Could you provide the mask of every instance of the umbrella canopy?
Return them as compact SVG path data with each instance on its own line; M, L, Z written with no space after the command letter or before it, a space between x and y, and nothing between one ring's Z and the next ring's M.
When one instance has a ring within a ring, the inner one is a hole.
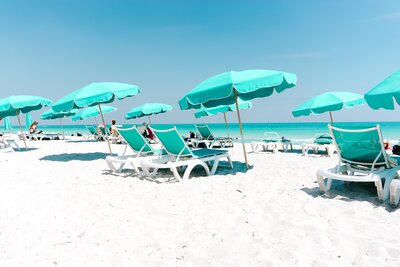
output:
M250 100L256 98L269 96L275 91L279 93L296 85L297 79L295 74L269 70L246 70L244 71L231 71L216 75L204 81L198 85L188 93L181 99L179 101L180 108L183 110L188 109L199 109L202 105L207 108L222 105L229 105L235 103L235 91L238 98L242 100Z
M64 112L58 112L60 113L54 112L54 111L52 108L41 114L41 119L46 120L51 120L56 119L73 116L74 115L79 111L75 109L74 109L70 111Z
M211 116L215 115L219 113L223 113L226 128L227 134L228 139L230 139L229 131L226 116L226 112L235 111L236 111L236 104L231 104L233 105L225 105L219 106L212 108L203 108L196 112L195 113L195 118L199 118L207 116ZM249 101L243 101L239 99L238 104L239 110L251 108L253 104ZM233 146L233 141L232 144Z
M146 116L149 116L166 112L172 110L172 106L166 104L158 103L147 103L145 104L137 107L129 111L125 116L126 119L134 119Z
M232 111L236 111L236 104L231 104L233 105L225 105L219 106L212 108L203 108L198 111L194 113L195 117L195 118L199 118L207 116L211 116L216 115L220 113L224 113ZM248 109L252 107L252 103L250 101L246 101L238 100L238 102L239 110L246 109Z
M198 109L204 107L208 108L223 105L229 105L236 103L239 124L242 143L246 166L248 169L248 164L239 109L238 106L238 99L245 100L250 100L256 98L266 97L272 95L275 90L278 93L295 86L297 82L297 78L295 74L270 70L247 70L243 71L231 71L216 75L204 81L198 85L178 101L182 110L189 109Z
M82 107L98 105L100 103L109 103L114 102L115 98L120 99L137 95L140 91L139 86L122 83L110 82L102 82L98 83L92 83L88 85L76 90L60 99L51 107L56 112L68 111L75 108L82 108Z
M22 126L19 115L21 113L27 113L34 110L38 110L45 106L51 105L51 100L49 99L37 96L18 95L16 96L11 96L6 98L0 99L0 117L17 116L20 128L21 134L22 134L25 147L26 150L27 148L25 136L22 132L23 132Z
M137 95L140 91L138 86L129 84L113 82L102 82L98 83L92 83L88 85L76 90L57 101L52 107L55 112L69 111L71 109L97 105L99 109L103 125L105 129L106 127L100 103L109 103L113 102L116 98L120 100L127 97L131 97ZM107 142L109 149L111 155L112 153L111 146L107 138Z
M96 117L100 115L100 111L98 106L94 106L92 107L88 107L84 109L77 112L71 119L73 121L83 120L86 119ZM117 108L112 106L103 105L101 108L102 113L104 114L112 112L117 110Z
M7 118L4 118L4 126L5 130L11 130L12 128L12 126L11 121L9 117L5 117Z
M365 94L365 99L368 105L373 109L377 109L382 108L392 110L394 109L394 98L399 105L400 103L400 71L397 71L388 77L372 89Z
M28 129L29 131L31 124L32 126L33 120L33 119L30 113L28 113L24 116L26 117L25 120L26 129Z
M45 106L51 105L51 100L49 99L37 96L18 95L16 96L11 96L6 98L0 99L0 117L4 117L20 115L18 114L22 113L27 113L34 110L38 110Z
M55 113L53 109L51 109L45 112L41 115L41 119L46 120L48 120L59 119L62 131L63 139L65 139L65 133L63 127L62 118L67 117L69 117L74 115L79 111L76 109L74 109L70 111L64 112Z
M364 105L365 101L363 95L358 94L350 92L327 92L320 95L314 97L308 100L300 105L292 111L293 116L297 117L302 116L307 116L311 114L320 114L326 112L330 112L340 110L344 107L351 108L357 106ZM331 122L333 122L332 117L331 118Z

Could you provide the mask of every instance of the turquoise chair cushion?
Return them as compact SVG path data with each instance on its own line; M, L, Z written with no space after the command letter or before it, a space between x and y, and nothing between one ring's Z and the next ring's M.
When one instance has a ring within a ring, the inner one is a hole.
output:
M219 155L229 152L227 150L223 150L209 149L195 149L191 151L195 157L202 158L210 156Z

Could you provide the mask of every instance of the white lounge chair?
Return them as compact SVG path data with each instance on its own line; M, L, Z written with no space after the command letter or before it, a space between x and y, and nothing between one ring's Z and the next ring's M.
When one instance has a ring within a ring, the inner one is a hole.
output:
M1 136L0 137L0 150L4 152L9 151L14 152L14 150L12 146L6 139Z
M289 146L292 151L293 150L293 146L291 140L285 138L280 136L277 132L264 132L264 137L265 138L260 141L255 141L251 142L252 151L256 154L259 150L259 147L261 147L263 151L268 151L269 149L273 151L272 152L276 153L280 149L284 151L285 153L289 148Z
M336 150L334 145L332 136L329 134L316 134L315 138L313 142L314 143L303 143L302 146L302 155L307 156L310 150L312 150L314 154L318 154L318 151L321 150L326 151L326 152L329 157L333 155Z
M58 133L50 132L44 132L40 133L32 133L26 134L26 138L29 140L37 141L50 140L60 140L62 139L62 135Z
M0 137L3 141L5 145L13 149L13 151L16 150L20 150L20 146L18 144L18 139L14 134L10 133L5 133L7 134L2 134L4 135Z
M95 126L91 125L87 125L86 127L90 134L86 135L83 136L84 139L88 141L103 141L107 139L110 135L109 131L103 127L99 126L97 129Z
M330 169L321 169L317 170L317 179L320 190L325 193L329 191L333 180L337 180L355 182L374 182L376 187L379 200L384 202L389 196L390 183L393 179L399 177L397 172L400 166L395 166L396 162L387 155L385 149L379 125L370 129L354 130L342 129L328 125L330 131L338 151L339 161L338 165Z
M223 148L227 146L228 145L233 147L233 142L231 138L219 137L215 137L212 133L208 125L195 125L195 126L200 134L201 138L197 139L191 139L191 141L194 147L198 147L199 144L203 143L208 148L213 148L214 146L218 146Z
M164 149L168 153L168 157L163 157L156 159L143 159L140 164L145 174L150 177L154 177L157 173L158 169L170 169L178 181L187 180L193 168L199 165L205 169L207 175L214 175L222 158L226 158L233 169L231 158L227 150L207 149L195 149L191 150L187 145L178 132L175 127L167 130L158 130L151 128L153 132L158 138L162 144ZM179 174L178 169L182 167L185 169L183 177ZM207 164L213 162L211 172Z
M126 151L127 147L125 149L123 155L119 156L107 156L106 161L111 171L116 172L121 172L123 168L127 163L131 165L137 174L140 175L139 171L140 163L140 159L144 157L149 157L156 158L160 157L164 152L160 149L154 149L142 135L138 130L136 126L129 128L115 127L119 130L120 135L126 142L126 146L129 146L135 154L133 155L125 156ZM120 165L117 167L114 165Z

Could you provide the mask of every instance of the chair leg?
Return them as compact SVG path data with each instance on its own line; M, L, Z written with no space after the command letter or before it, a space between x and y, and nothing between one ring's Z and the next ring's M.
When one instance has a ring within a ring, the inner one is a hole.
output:
M319 188L322 193L325 193L329 191L332 183L332 179L328 178L326 180L326 184L324 178L322 174L319 169L317 172L317 180L319 187Z
M210 172L209 168L206 162L205 162L201 160L197 160L199 161L192 162L187 165L187 167L184 173L183 178L179 179L181 180L188 180L191 172L192 172L193 168L197 166L197 165L201 165L205 169L207 176L214 173ZM218 160L215 160L214 163L215 165L215 162ZM173 168L170 169L173 171ZM174 172L175 177L177 177L175 174ZM179 178L180 178L179 174L178 173Z
M113 172L117 171L116 170L115 166L113 165L112 160L108 155L106 158L106 162L109 167L109 169Z
M118 172L122 172L123 167L125 166L126 162L122 162L121 164L120 162L120 165L117 171Z
M152 174L152 176L155 176L157 174L158 170L158 168L154 168Z
M188 180L191 172L195 166L194 164L189 164L191 165L185 166L188 168L185 168L185 171L182 179L180 180Z
M305 156L306 155L308 151L307 151L305 146L303 144L301 150L302 148L302 155Z
M393 179L385 179L385 181L383 189L383 201L386 201L390 196L390 185Z
M178 168L172 167L170 169L173 173L175 177L179 182L182 181L182 178L179 173L177 169Z
M232 170L233 168L233 164L230 154L227 154L227 159L231 168Z
M375 181L375 184L377 191L379 201L383 202L384 200L384 194L382 186L382 182L380 178L378 181Z
M278 148L276 144L274 144L276 143L272 144L272 149L273 153L277 153L278 152Z
M153 176L152 175L150 172L148 167L144 161L140 161L140 166L144 173L144 176L149 177Z
M214 175L215 174L218 167L220 158L218 157L216 157L213 164L211 171L211 175Z
M383 200L386 201L390 196L390 189L392 181L397 178L398 180L399 176L398 174L395 170L394 172L390 172L385 178L385 183L383 189Z
M288 144L284 144L282 145L283 149L283 152L287 152L288 148Z
M138 162L131 162L131 165L137 175L140 176L139 167L137 163ZM124 163L122 163L121 165L121 169L122 171L122 166L126 164Z
M395 207L398 205L400 198L400 180L398 179L396 179L392 181L390 185L390 204Z

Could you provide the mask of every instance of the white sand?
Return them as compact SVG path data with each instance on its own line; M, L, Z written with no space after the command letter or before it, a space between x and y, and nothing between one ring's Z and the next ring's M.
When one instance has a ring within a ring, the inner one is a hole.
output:
M215 176L205 177L201 170L186 183L168 182L164 178L154 182L130 176L129 172L117 175L108 174L104 158L107 154L106 143L52 141L30 142L28 146L38 148L28 152L0 153L0 266L224 266L394 266L400 264L400 211L391 209L388 203L379 204L373 184L335 184L329 197L320 195L316 182L315 172L317 168L332 167L336 162L338 157L329 158L322 156L305 157L295 153L261 154L248 153L249 161L255 167L244 174L243 157L239 145L230 151L235 162L235 171L223 167ZM113 145L114 150L122 151L123 145ZM173 176L167 172L163 176Z

